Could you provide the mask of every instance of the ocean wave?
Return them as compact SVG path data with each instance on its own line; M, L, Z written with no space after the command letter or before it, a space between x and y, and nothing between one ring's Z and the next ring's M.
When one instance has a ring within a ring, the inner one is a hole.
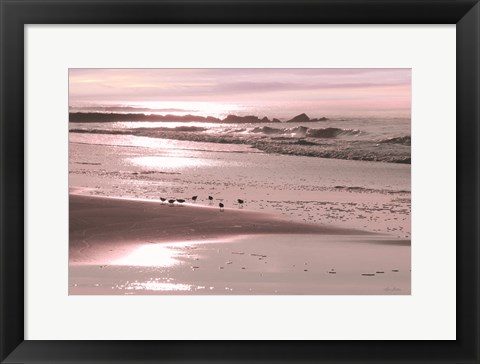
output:
M241 133L247 131L247 129L245 128L236 128L232 129L227 129L223 131L226 133Z
M386 144L399 144L409 146L411 145L411 136L407 136L389 138L380 140L379 143Z
M376 161L411 164L410 147L403 144L379 143L375 140L345 139L340 139L333 137L318 138L304 137L288 137L277 134L276 128L262 127L263 131L255 133L231 133L227 131L223 133L186 132L182 129L170 128L142 128L115 130L89 129L70 129L71 133L111 134L126 135L187 141L228 144L243 144L267 153L272 153L303 156L352 160ZM311 129L315 130L338 129L333 131L326 131L327 135L337 134L346 132L355 135L356 131L333 128ZM283 132L299 132L303 127L283 129ZM266 130L274 135L280 135L277 137L270 137L262 132ZM309 135L307 130L304 135Z
M282 134L282 129L279 129L266 126L261 126L263 127L256 127L250 130L250 132L254 133L273 134Z
M344 145L340 148L336 145L323 145L313 144L307 142L306 144L302 143L278 144L257 142L252 145L263 152L291 155L333 159L354 160L392 163L405 164L411 164L410 150L406 150L400 151L389 148L382 150L374 147L371 143L367 142L353 143L348 145Z
M170 130L184 132L194 132L205 131L208 129L204 127L190 126L177 126L179 127L171 128L164 128L165 130L170 131ZM156 128L159 129L161 128Z
M343 129L339 128L329 127L330 128L312 129L307 130L307 134L306 135L307 137L316 138L333 138L341 136L355 136L361 134L360 130L352 129Z
M355 136L360 134L362 132L360 130L352 129L344 129L332 127L322 128L316 129L303 126L296 127L292 128L275 128L267 126L252 128L249 132L256 133L261 133L267 135L288 135L296 137L323 138L334 138L342 136Z
M294 144L301 145L317 145L319 144L303 139L299 139L295 141Z

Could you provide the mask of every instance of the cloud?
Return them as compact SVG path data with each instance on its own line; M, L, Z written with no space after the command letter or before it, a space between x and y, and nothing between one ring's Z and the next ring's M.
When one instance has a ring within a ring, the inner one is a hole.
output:
M283 105L306 102L317 103L332 100L342 100L343 108L356 108L360 106L348 100L361 100L369 104L378 104L385 108L389 105L404 105L409 109L411 94L411 69L272 69L71 69L69 73L69 97L70 105L91 103L100 104L133 104L141 102L185 101L269 104L275 103Z

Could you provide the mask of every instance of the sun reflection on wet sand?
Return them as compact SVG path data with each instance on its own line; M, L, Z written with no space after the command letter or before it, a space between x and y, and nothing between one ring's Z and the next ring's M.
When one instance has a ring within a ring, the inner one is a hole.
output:
M165 268L187 263L181 257L196 258L198 257L192 252L197 249L200 245L212 243L222 243L234 241L237 237L233 238L229 238L191 241L181 241L169 243L149 244L142 245L136 248L126 255L118 259L111 261L108 265L117 266L159 267Z
M190 241L186 242L182 241L172 243L154 244L143 245L137 248L127 255L110 263L111 266L138 267L163 268L179 267L182 265L191 265L192 260L199 260L199 256L194 251L204 244L219 243L223 243L236 240L238 237L230 238ZM144 280L127 281L124 283L113 286L112 289L122 291L141 292L152 291L165 292L206 290L205 286L196 285L181 283L175 283L173 277L165 276L160 278L155 278L151 277ZM199 267L191 266L191 269L194 270ZM215 287L209 287L210 290Z
M69 294L121 294L132 295L155 294L198 294L202 295L249 294L381 294L409 295L411 275L410 252L410 240L401 240L379 235L372 236L292 235L274 235L250 235L232 239L218 239L147 245L138 247L123 259L104 266L90 264L71 266L72 272L69 284Z

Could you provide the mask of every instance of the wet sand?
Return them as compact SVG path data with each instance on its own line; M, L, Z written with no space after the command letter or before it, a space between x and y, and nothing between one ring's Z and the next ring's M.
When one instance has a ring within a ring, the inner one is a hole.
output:
M94 261L104 254L120 257L129 246L137 244L150 244L172 242L197 241L242 235L263 234L316 234L349 235L370 234L365 232L328 226L314 225L293 222L268 214L236 209L226 209L222 211L217 207L196 206L176 203L172 205L158 201L95 197L71 194L69 223L70 229L70 240L69 259L71 263Z
M410 294L410 241L394 239L388 236L335 227L291 222L273 215L237 209L227 209L220 211L218 207L196 206L192 204L172 206L156 201L95 197L70 194L70 205L69 294Z
M391 235L403 239L409 239L411 235L410 213L411 209L410 190L410 166L387 163L338 160L262 153L252 148L247 148L243 145L195 143L149 138L94 135L97 144L80 144L92 138L77 139L81 134L72 134L70 142L70 165L69 185L83 188L83 194L95 196L158 200L160 196L187 199L198 194L197 206L209 206L207 196L212 195L217 205L220 201L228 208L238 209L236 202L238 198L246 200L244 209L268 213L301 223L330 225Z

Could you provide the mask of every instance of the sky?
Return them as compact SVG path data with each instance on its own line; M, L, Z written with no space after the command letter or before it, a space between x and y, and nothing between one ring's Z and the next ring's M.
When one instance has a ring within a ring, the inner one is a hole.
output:
M411 69L69 69L69 104L70 108L101 106L117 107L121 106L138 107L160 113L165 112L209 114L214 117L224 113L235 112L239 114L260 114L274 117L294 114L300 112L309 112L314 117L336 115L371 115L410 116L411 100Z

